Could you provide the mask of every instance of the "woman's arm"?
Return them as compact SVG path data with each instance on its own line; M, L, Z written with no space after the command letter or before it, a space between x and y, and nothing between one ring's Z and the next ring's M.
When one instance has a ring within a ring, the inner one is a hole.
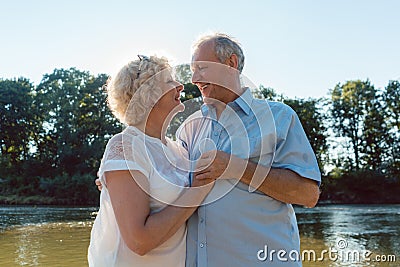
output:
M211 178L218 179L216 178L229 179L234 178L250 186L253 179L260 182L257 189L265 194L282 202L286 203L302 205L308 207L314 207L317 203L319 196L319 188L318 183L314 180L307 178L301 176L295 172L287 169L268 168L260 164L254 163L246 159L242 159L233 155L220 151L211 151L203 153L196 166L200 171L196 173L194 180L208 179Z
M212 184L187 190L179 197L179 203L186 203L191 202L189 207L182 207L169 205L161 211L150 215L150 209L149 196L144 192L148 190L148 183L147 179L141 172L137 171L121 170L123 171L111 171L105 173L107 185L116 219L122 236L126 244L131 250L140 255L144 255L164 242L172 236L186 221L193 213L201 203L212 188ZM199 186L208 183L211 180L198 182L194 185ZM143 190L138 184L144 187Z

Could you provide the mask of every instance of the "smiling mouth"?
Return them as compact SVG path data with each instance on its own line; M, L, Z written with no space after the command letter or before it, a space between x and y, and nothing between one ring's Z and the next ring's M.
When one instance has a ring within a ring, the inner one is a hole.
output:
M206 83L208 84L205 84L201 86L199 86L201 90L202 89L203 90L207 88L210 84L211 83Z

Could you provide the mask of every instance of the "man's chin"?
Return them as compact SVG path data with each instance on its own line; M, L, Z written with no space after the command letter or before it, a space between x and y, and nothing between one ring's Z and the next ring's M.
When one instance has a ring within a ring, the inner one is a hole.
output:
M219 100L214 98L208 97L204 97L203 95L203 102L208 105L217 105L219 103L223 103Z

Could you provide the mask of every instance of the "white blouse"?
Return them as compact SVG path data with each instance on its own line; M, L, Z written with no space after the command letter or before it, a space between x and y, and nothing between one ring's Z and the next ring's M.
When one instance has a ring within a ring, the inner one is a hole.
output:
M99 176L103 186L100 197L100 208L93 225L88 253L89 266L101 267L124 266L184 266L186 250L186 225L182 226L171 238L145 255L141 256L131 251L127 246L122 238L116 221L107 187L107 182L104 175L105 171L122 170L136 170L142 172L149 180L150 209L152 214L158 212L177 199L182 191L182 187L188 185L189 174L185 158L187 159L186 150L181 148L177 143L167 138L166 146L159 139L148 136L133 126L129 126L122 132L111 138L106 147L99 170Z

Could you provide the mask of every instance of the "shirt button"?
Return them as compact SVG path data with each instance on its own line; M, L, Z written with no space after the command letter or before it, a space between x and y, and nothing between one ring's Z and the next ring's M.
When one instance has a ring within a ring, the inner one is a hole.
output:
M218 132L214 132L214 134L216 137L219 133Z
M200 223L203 223L204 221L204 219L202 217L200 220Z
M204 246L204 244L202 243L200 243L200 247L203 248Z

